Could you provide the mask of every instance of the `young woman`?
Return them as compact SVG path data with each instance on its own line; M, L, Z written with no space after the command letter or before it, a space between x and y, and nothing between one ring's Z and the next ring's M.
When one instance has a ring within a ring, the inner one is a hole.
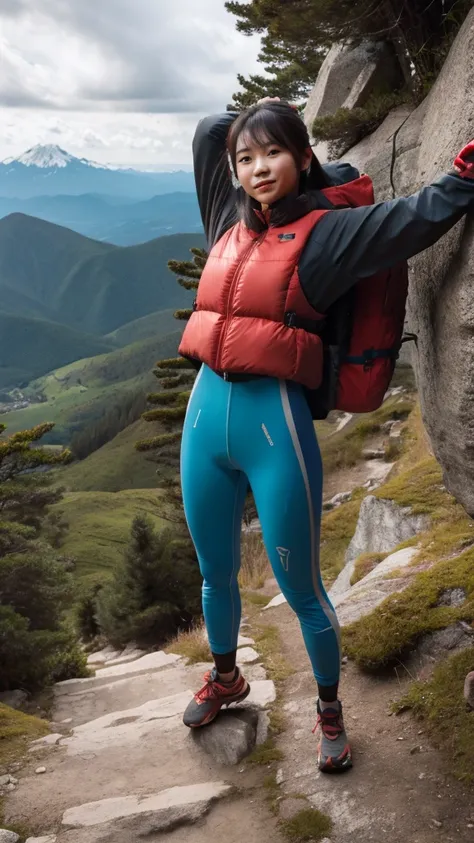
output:
M312 153L305 125L294 108L275 99L267 99L238 115L231 113L205 119L199 124L193 146L197 191L210 253L199 287L194 312L186 327L179 352L201 365L188 405L182 440L181 475L185 513L203 576L203 610L215 666L185 711L184 724L194 728L210 723L224 705L244 700L251 689L235 663L241 611L238 583L242 513L248 484L253 492L268 556L281 591L298 617L318 687L317 722L321 729L317 763L322 771L346 770L353 765L339 700L340 640L337 618L322 583L319 565L319 537L322 502L322 465L306 391L319 388L322 377L321 343L314 326L329 307L357 281L394 265L432 245L465 214L474 209L474 166L470 161L473 143L456 159L457 169L411 197L337 211L322 192L327 186L355 181L360 175L349 165L335 164L322 168ZM228 156L240 186L235 188L228 164Z

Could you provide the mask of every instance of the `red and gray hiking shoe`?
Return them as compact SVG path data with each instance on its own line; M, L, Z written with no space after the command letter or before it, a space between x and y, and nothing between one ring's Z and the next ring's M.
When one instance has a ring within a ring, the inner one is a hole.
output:
M337 701L334 708L327 708L322 711L318 700L317 706L318 718L313 733L320 727L321 733L321 738L318 748L318 767L323 772L342 772L352 767L352 757L351 750L344 727L341 702Z
M216 667L208 673L204 677L206 684L196 694L186 709L183 718L184 724L191 728L197 728L209 724L214 720L223 706L228 706L232 703L244 701L250 692L250 686L236 667L235 680L230 684L224 684L219 681Z

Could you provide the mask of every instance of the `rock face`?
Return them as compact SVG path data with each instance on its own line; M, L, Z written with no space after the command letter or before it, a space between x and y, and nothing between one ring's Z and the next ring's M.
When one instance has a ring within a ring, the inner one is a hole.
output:
M402 542L416 535L426 529L430 521L425 515L413 515L409 509L400 507L392 501L368 495L362 503L355 533L346 553L346 564L336 580L331 590L331 596L336 597L348 592L350 588L350 582L354 569L356 559L363 553L370 552L390 552Z
M417 349L412 351L412 360L417 376L423 415L435 455L443 467L445 486L474 515L474 394L472 387L474 376L474 299L472 293L472 277L474 265L474 233L472 220L465 218L434 246L412 260L408 313L410 329L418 335ZM453 157L474 135L474 11L472 9L459 33L441 72L429 95L411 115L406 109L397 109L374 134L346 154L344 160L350 161L374 179L377 198L391 198L390 171L393 143L395 147L393 178L396 195L406 195L435 180L440 174L451 170Z
M338 44L332 46L322 65L315 85L309 96L304 115L304 119L310 133L315 118L332 114L342 107L351 109L363 105L375 89L391 90L401 82L401 72L395 55L388 45L384 43L366 42L354 48Z

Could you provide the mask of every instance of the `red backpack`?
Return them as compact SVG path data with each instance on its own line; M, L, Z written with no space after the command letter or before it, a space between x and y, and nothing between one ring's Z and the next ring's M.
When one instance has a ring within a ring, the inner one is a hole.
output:
M322 394L324 410L317 415L323 418L331 408L353 413L368 413L380 407L390 383L402 343L408 285L408 264L404 261L398 265L357 282L350 291L333 304L328 313L328 328L324 339L326 351L325 375ZM369 177L365 176L343 185L327 188L322 191L335 208L358 207L374 203L373 185ZM310 400L310 406L319 404Z

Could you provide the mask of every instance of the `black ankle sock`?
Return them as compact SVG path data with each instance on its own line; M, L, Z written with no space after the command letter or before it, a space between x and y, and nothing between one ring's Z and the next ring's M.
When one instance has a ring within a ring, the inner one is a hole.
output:
M318 687L319 697L321 701L326 702L332 702L338 699L338 683L331 686L323 686L318 683Z
M236 650L226 654L212 654L217 671L218 675L225 674L229 674L236 671Z

